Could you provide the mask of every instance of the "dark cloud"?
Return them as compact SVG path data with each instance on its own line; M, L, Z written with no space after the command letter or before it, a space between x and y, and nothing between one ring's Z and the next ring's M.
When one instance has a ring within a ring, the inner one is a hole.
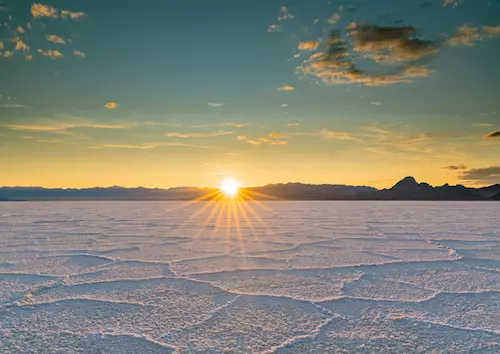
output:
M396 62L411 62L416 61L430 55L436 54L439 50L440 45L437 41L423 40L416 38L417 33L417 29L411 26L389 27L383 27L374 25L353 23L348 28L349 33L353 40L353 50L357 52L363 52L377 61Z
M445 169L454 171L463 170L467 170L468 168L467 166L463 165L452 165L443 167Z
M415 32L411 27L381 27L371 26L358 28L358 24L352 24L347 29L358 31L350 33L354 37L352 47L355 52L364 52L368 58L375 60L375 56L372 52L377 51L382 55L392 58L391 61L399 63L394 68L394 74L384 74L363 70L358 67L349 51L349 46L339 31L332 31L326 42L325 52L316 53L306 60L297 68L299 73L319 78L324 84L351 84L355 83L367 86L381 86L403 82L410 83L412 78L429 76L433 71L415 62L425 55L431 54L430 50L431 46L422 41L415 42L401 37ZM400 49L393 49L380 53L383 48L389 48L388 39L397 37L404 40L396 46Z
M471 169L466 171L460 175L460 179L467 181L479 183L500 183L500 166L492 166L488 167L475 169Z
M485 139L496 138L500 138L500 131L495 131L485 135L484 137Z

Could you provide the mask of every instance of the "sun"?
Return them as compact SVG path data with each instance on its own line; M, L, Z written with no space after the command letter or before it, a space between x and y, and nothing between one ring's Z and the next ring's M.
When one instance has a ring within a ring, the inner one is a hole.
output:
M239 182L233 179L228 178L223 181L220 187L221 190L223 194L227 197L233 198L237 196L239 192L240 185Z

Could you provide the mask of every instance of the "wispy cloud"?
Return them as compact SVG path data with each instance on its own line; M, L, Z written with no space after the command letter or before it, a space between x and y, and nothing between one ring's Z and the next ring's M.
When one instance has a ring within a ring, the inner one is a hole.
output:
M56 50L46 50L38 49L37 52L44 56L49 57L53 59L59 59L63 57L63 55L60 51Z
M63 121L59 121L48 119L42 119L28 123L20 123L12 124L14 123L0 124L0 126L11 130L22 131L50 132L64 134L69 134L69 130L77 128L109 129L126 129L131 128L134 124L124 123L120 123L108 124L95 122L83 117L74 117Z
M460 26L460 28L447 40L447 44L451 46L465 46L470 47L474 46L476 42L480 41L500 35L500 26L487 26L479 27L467 24Z
M282 27L281 25L280 25L273 24L268 27L267 32L273 33L277 32L281 32L283 28Z
M448 166L444 166L443 168L448 170L455 171L461 171L466 170L469 168L465 165L450 165Z
M207 149L211 147L205 146L189 144L172 142L150 142L152 143L134 144L113 144L109 143L87 146L87 148L96 149L125 149L144 150L148 150L163 147L185 147L192 148Z
M327 22L331 24L335 24L340 21L340 15L337 13L333 13L327 21Z
M243 141L247 140L247 136L245 135L241 135L237 137L237 140L242 141Z
M0 104L0 107L3 108L14 108L12 109L19 108L27 108L28 106L20 104Z
M381 106L383 104L380 102L370 102L371 105Z
M74 12L67 10L62 10L61 13L61 17L64 18L69 18L75 20L81 19L85 17L87 15L83 12Z
M353 141L359 143L364 143L358 138L357 138L353 135L351 133L339 131L334 131L326 129L322 129L324 130L321 130L320 134L324 139L329 140L336 140Z
M47 41L58 44L66 44L66 41L62 38L56 35L47 35L46 37Z
M495 131L485 135L484 138L484 139L499 138L500 138L500 131Z
M118 104L117 102L109 101L111 102L107 102L104 106L105 108L110 109L117 109L119 105Z
M230 131L225 131L221 130L223 131L207 132L203 133L197 132L177 133L179 132L167 132L166 131L165 136L169 138L198 138L213 137L224 136L234 134L234 132Z
M86 55L84 52L78 50L74 50L73 53L74 56L78 56L83 58L87 56Z
M226 105L222 103L215 103L211 102L207 104L209 105L207 106L212 107L222 107Z
M281 87L276 90L283 91L294 91L295 89L296 88L290 85L285 85Z
M285 124L289 127L298 127L302 125L298 122L292 122L294 123L291 123Z
M471 125L474 125L472 126L483 127L493 127L493 124L487 123L475 123Z
M238 137L238 140L243 141L244 141L249 144L257 146L264 144L273 145L287 145L288 143L287 139L288 140L292 138L292 137L286 134L277 132L271 132L265 137L256 138L252 139L248 139L244 136Z
M250 125L248 124L239 123L235 122L222 122L220 123L216 123L197 125L191 125L186 127L191 128L197 129L201 128L218 127L233 127L240 128Z
M278 21L292 20L296 17L295 16L291 14L289 10L286 6L282 6L280 9L278 19Z
M290 136L283 133L276 132L272 132L268 134L268 137L274 139L279 139L277 140L284 139L291 139L291 137Z

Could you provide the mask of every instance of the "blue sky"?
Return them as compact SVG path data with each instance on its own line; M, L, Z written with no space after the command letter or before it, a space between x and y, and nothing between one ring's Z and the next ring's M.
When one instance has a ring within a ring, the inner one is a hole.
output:
M150 0L145 4L129 1L55 1L38 3L17 0L0 2L1 31L0 40L0 163L8 168L0 177L0 185L40 185L61 187L107 185L171 187L181 185L213 186L229 174L248 185L285 182L368 184L385 187L409 173L435 184L448 182L481 185L499 182L500 118L500 72L496 63L500 53L500 2L491 0L375 1L170 1Z

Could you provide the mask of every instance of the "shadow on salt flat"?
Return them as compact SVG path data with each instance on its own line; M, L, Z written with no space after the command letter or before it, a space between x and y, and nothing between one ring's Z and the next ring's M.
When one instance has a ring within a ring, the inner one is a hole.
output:
M378 318L374 319L336 319L325 326L317 336L303 340L297 341L278 349L275 353L324 353L328 352L343 353L392 353L396 354L403 353L439 353L443 352L456 353L496 353L500 351L500 335L492 333L465 330L421 321L396 315L393 319Z
M41 274L60 275L68 275L76 273L80 271L111 263L112 260L104 257L84 254L66 255L44 256L40 257L19 259L9 270L16 272L21 272Z
M181 275L204 273L212 273L224 271L251 269L287 269L289 266L287 261L283 260L268 258L250 257L231 255L220 255L222 256L211 257L173 262L172 267L176 274Z
M68 282L73 283L110 281L114 280L129 279L135 279L156 278L160 277L173 276L173 274L170 270L170 265L163 263L146 262L140 261L120 261L99 267L92 272L78 274L70 277Z
M357 299L348 298L324 302L320 303L322 306L349 319L355 320L368 319L375 321L385 318L412 318L416 320L460 328L472 331L489 331L500 335L497 328L500 320L500 292L481 292L479 293L441 293L427 300L419 302L410 302L379 300Z
M174 352L175 349L165 344L131 334L92 333L84 335L79 335L70 331L64 331L57 333L50 331L45 333L34 331L0 329L0 341L6 353L32 352L35 353L83 353L130 354L142 353L147 354L165 354Z
M231 348L231 352L239 353L260 352L270 350L286 341L291 337L308 335L328 320L328 316L315 305L309 302L302 302L290 299L261 296L241 296L233 302L216 313L209 319L195 326L187 328L168 337L169 342L185 352L220 352L227 348Z
M14 300L24 295L24 293L30 290L56 283L55 282L59 279L55 277L34 275L30 274L22 274L0 273L0 303Z

